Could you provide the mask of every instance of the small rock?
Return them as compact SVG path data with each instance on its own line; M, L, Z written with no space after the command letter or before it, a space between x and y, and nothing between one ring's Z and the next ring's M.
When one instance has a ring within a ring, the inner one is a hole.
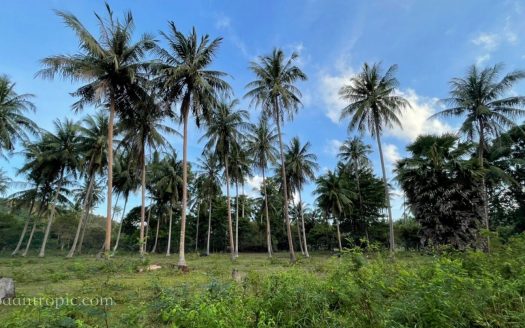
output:
M12 278L1 278L0 281L0 301L4 299L7 299L15 297L15 284Z
M158 270L162 268L161 266L156 264L151 264L153 265L149 265L146 269L148 271L153 271Z
M237 269L233 269L232 272L232 279L237 282L242 282L243 278L243 274L240 273Z

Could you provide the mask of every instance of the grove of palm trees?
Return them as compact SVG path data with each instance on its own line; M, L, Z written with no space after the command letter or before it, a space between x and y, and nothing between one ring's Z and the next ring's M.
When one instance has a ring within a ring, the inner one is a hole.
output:
M389 58L369 60L346 70L340 84L329 90L337 116L330 129L345 137L324 150L318 146L330 135L317 115L316 98L325 93L311 90L316 80L329 81L313 69L312 58L274 38L275 46L257 50L240 63L222 54L231 38L241 53L247 52L228 20L219 20L216 26L223 34L212 32L167 18L158 32L137 18L145 13L115 10L117 4L107 3L88 16L73 9L56 9L50 19L58 20L69 36L36 59L39 67L19 82L7 73L8 60L0 68L0 327L524 327L525 317L525 82L525 64L518 62L471 62L456 68L448 80L430 79L426 83L446 86L428 114L415 97L402 69ZM67 115L55 116L39 106L39 90L27 88L27 78L50 86L66 84ZM412 133L415 114L425 116L420 123L439 122L443 128L436 132L426 125L402 147L391 140L396 133ZM5 287L12 278L16 292ZM240 64L243 78L235 77Z

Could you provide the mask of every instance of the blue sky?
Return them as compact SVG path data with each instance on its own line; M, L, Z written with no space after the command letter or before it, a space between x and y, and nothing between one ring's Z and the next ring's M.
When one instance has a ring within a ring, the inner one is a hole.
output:
M469 65L476 63L482 66L504 63L506 71L525 67L525 50L523 37L525 5L524 1L454 0L406 1L396 0L372 1L321 0L257 1L174 1L153 1L109 1L116 15L120 16L124 10L132 10L135 19L137 36L145 32L158 35L158 31L167 29L167 21L173 20L182 31L189 31L193 25L201 33L225 37L213 67L231 74L230 82L237 98L242 98L245 92L244 86L254 78L247 68L250 61L280 46L288 53L296 50L300 55L300 65L309 77L308 81L298 84L303 94L304 107L284 128L286 141L297 135L304 142L309 141L321 167L320 173L335 166L337 147L349 136L345 122L338 122L338 112L344 105L336 93L364 63L382 61L384 66L398 64L399 92L409 100L413 107L402 116L404 129L387 130L382 140L390 178L392 163L405 155L405 146L422 133L440 133L455 129L459 122L452 120L426 120L441 107L437 100L447 97L449 78L463 75ZM68 94L76 88L68 81L35 79L34 75L40 68L39 60L50 55L76 53L78 46L75 37L54 13L53 8L72 12L94 33L98 32L93 12L104 12L104 2L89 0L79 1L3 0L0 12L0 29L3 33L0 45L0 74L7 74L17 85L18 93L35 93L36 114L30 115L43 129L52 129L53 119L68 117L79 119L95 109L87 109L83 114L74 114L69 107L76 100ZM190 132L189 156L192 161L201 153L202 145L197 142L202 132L193 127ZM0 167L12 174L21 163L21 159L14 155L8 162L0 159ZM374 152L371 156L375 170L379 173L379 159L374 141L365 136L365 141L372 144ZM395 197L393 203L394 217L402 214L401 197ZM303 199L311 204L313 185L305 187ZM256 176L245 189L250 193L259 180ZM181 138L170 137L174 147L181 149ZM524 94L524 85L518 85L512 92ZM259 116L256 108L250 108L253 122ZM103 203L95 212L103 213L105 208ZM241 100L241 106L247 108L249 102ZM131 201L138 206L138 197Z

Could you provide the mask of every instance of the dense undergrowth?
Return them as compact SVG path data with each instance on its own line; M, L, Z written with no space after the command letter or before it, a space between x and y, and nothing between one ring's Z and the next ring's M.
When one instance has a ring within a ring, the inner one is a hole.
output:
M398 253L394 259L383 253L364 253L358 250L348 250L339 258L334 258L322 265L313 265L305 259L293 266L270 262L260 270L247 270L239 283L224 275L209 275L192 278L196 271L183 276L171 269L142 283L142 287L135 291L114 276L122 270L127 270L136 275L131 267L124 268L110 261L95 268L86 274L101 277L82 289L85 295L111 294L117 297L118 308L90 307L32 307L12 311L0 326L11 327L249 327L525 327L525 235L511 239L505 246L494 245L491 254L476 251L458 252L443 250L431 253ZM187 279L181 285L166 283L166 279L175 277ZM199 287L191 283L198 279Z

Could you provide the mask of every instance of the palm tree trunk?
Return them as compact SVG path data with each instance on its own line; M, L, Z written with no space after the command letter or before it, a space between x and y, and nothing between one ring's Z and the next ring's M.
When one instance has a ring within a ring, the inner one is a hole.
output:
M65 257L70 258L74 255L79 238L82 226L86 220L89 204L91 201L91 194L93 189L94 181L94 174L90 174L88 187L83 203L83 210L80 218L78 223L76 232L72 245L68 254L68 255Z
M290 260L292 263L296 261L293 244L290 221L288 214L288 192L286 174L285 164L284 153L281 130L280 125L279 108L277 103L275 100L274 104L275 108L275 119L278 132L279 143L280 151L280 156L282 172L283 188L283 194L284 202L283 206L284 214L284 218L286 225L287 235L289 247L290 256Z
M25 237L31 218L32 213L34 206L35 201L32 198L29 212L29 214L27 219L25 223L21 234L19 240L15 249L12 253L11 256L13 256L17 254Z
M150 200L150 203L148 207L148 216L146 221L145 232L144 251L144 253L147 253L147 247L149 240L149 229L151 216L151 212L153 205L153 200Z
M299 218L296 219L296 224L298 239L301 253L304 257L305 254L304 251L302 238L302 234L299 222Z
M383 155L382 148L381 140L379 134L377 131L380 131L376 123L376 135L376 136L380 158L383 177L383 181L385 186L385 199L388 212L389 234L389 246L390 252L393 253L395 248L394 237L394 230L392 214L390 202L390 198L385 166Z
M239 198L238 187L238 183L236 180L235 184L236 188L236 209L235 228L235 256L237 259L238 255L238 233L239 213Z
M108 170L107 193L107 205L106 226L105 237L104 250L107 258L109 255L111 245L112 205L113 179L113 136L115 109L115 98L112 91L110 94L110 112L108 126L108 145L107 154Z
M334 218L336 222L337 236L339 249L340 253L342 250L342 246L340 230L339 220L338 219L334 217Z
M363 215L362 206L363 202L362 199L362 195L360 185L360 174L359 172L360 168L358 164L356 166L356 181L358 194L359 202L359 211L361 216ZM361 217L362 224L364 229L366 238L368 243L368 236L367 221L366 223L363 217Z
M181 226L179 248L179 254L178 267L183 268L187 267L185 256L185 237L186 219L186 215L188 191L187 181L188 177L187 166L187 149L188 129L189 105L189 93L186 93L182 105L182 113L184 121L183 126L183 190L181 212ZM170 223L171 225L171 218Z
M116 241L114 246L112 255L114 255L115 254L118 247L122 229L123 222L125 215L126 208L128 200L128 195L125 196L125 201L121 217L119 228Z
M158 240L159 229L160 225L161 217L160 215L157 219L157 222L156 231L154 245L151 251L151 253L155 253L156 251Z
M488 203L485 174L482 172L482 195L483 217L483 221L486 229L489 233L489 228ZM479 124L480 127L478 153L479 151L479 162L481 170L483 171L484 167L484 150L485 140L484 129L484 125L481 121ZM487 252L490 253L490 237L491 236L487 235Z
M272 255L272 248L271 231L268 207L268 202L267 191L265 175L265 170L263 167L262 172L263 179L264 195L265 210L266 222L266 236L268 255L271 259Z
M308 249L306 236L305 229L304 216L303 205L302 201L301 192L299 188L299 201L301 205L300 209L300 213L302 229L304 246L304 254L308 259L309 255Z
M171 241L172 223L172 214L173 212L172 207L173 205L170 201L169 208L169 219L168 238L168 243L167 247L166 256L170 256L171 254L170 250L171 248Z
M207 242L206 251L206 255L209 256L210 250L210 246L211 228L212 210L212 199L210 195L209 200L209 204L208 223Z
M197 254L198 250L198 246L199 230L200 208L200 204L201 203L197 202L197 215L196 230L195 247L195 251Z
M144 238L144 234L145 212L145 197L146 181L145 158L145 157L144 144L141 159L142 163L141 172L141 211L140 230L139 245L140 255L143 256L144 254L144 245L145 247Z
M31 231L24 251L22 254L22 257L25 257L27 254L29 249L35 232L38 219L38 216L34 219Z
M64 169L62 169L60 175L59 181L57 187L57 188L51 207L51 211L49 215L48 221L45 232L44 237L41 248L39 253L39 257L44 257L45 255L45 251L51 228L52 223L54 219L56 206L61 189L63 183Z
M227 208L228 228L230 247L231 259L234 260L235 258L235 254L234 250L235 247L233 235L233 231L231 214L230 193L230 181L228 169L228 159L226 155L225 160L225 170L226 180L227 202Z
M244 189L244 182L242 182L241 186L242 194L240 194L244 197L242 197L241 212L241 218L245 219L245 198L246 200Z

